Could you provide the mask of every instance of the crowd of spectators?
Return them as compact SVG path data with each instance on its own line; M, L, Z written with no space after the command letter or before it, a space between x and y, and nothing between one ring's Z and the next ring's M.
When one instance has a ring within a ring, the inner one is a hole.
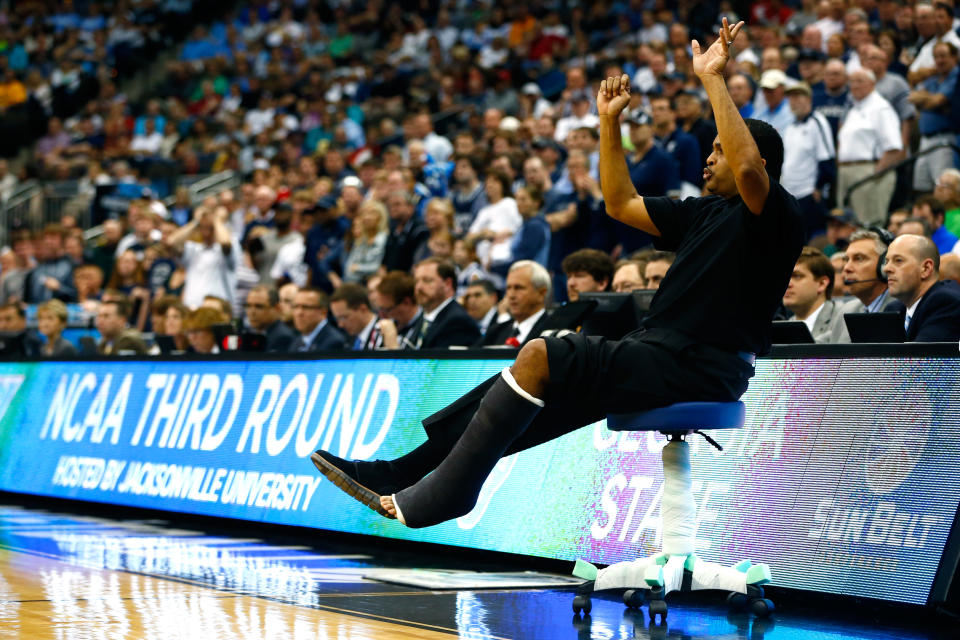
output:
M189 20L205 13L207 9L192 0L150 0L107 2L80 0L70 2L35 0L6 0L0 4L0 156L10 157L42 134L45 139L35 147L43 175L63 176L80 173L73 167L62 167L51 154L76 159L85 152L78 138L103 136L108 121L124 116L125 98L117 89L118 83L138 72L161 51L172 46L185 35ZM94 119L92 125L74 117L79 111ZM95 139L85 143L95 145Z
M132 331L170 337L151 348L210 352L221 348L216 327L233 320L245 332L267 336L247 343L279 352L340 348L425 348L478 344L520 344L534 335L546 308L591 291L655 288L667 274L673 256L654 251L651 237L607 217L599 185L595 93L601 77L628 74L633 98L621 124L631 181L644 197L701 195L704 164L716 134L708 102L691 69L689 40L711 43L720 17L749 21L734 45L727 85L741 114L770 122L786 140L782 183L801 202L811 246L841 275L849 258L845 251L855 233L876 226L929 238L917 255L936 247L936 274L949 279L960 244L960 181L955 147L960 121L957 18L953 4L884 0L765 0L753 3L653 1L509 4L422 2L415 8L378 0L363 3L249 2L208 26L195 26L156 95L141 105L129 105L109 90L71 120L50 119L49 132L35 144L34 169L44 174L77 173L93 183L114 181L152 187L150 168L159 161L183 174L234 170L243 184L194 204L184 188L165 203L155 187L132 199L125 215L108 218L98 241L86 245L72 215L36 234L13 229L10 247L0 251L0 294L6 302L46 305L52 299L78 304L104 336L101 351L148 351L150 340L132 341ZM857 297L841 280L821 294ZM787 301L784 310L802 320L808 306ZM45 308L47 318L59 317L59 308ZM914 164L895 165L920 153ZM179 3L134 3L154 7Z

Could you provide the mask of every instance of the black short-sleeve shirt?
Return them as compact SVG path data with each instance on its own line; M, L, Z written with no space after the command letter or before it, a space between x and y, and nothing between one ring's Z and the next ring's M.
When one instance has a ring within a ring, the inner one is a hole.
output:
M697 342L732 351L746 351L759 354L769 352L771 320L780 303L805 240L800 209L796 199L771 178L768 195L761 215L754 215L739 196L729 200L713 195L676 201L669 198L644 198L645 207L661 235L653 241L658 249L677 252L677 256L654 297L643 327L679 331Z

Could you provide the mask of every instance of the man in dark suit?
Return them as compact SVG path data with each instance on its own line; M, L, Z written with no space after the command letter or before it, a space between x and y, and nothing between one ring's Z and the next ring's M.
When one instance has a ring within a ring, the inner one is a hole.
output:
M347 347L347 337L327 321L327 297L320 289L309 287L299 289L294 298L293 311L294 328L301 334L291 345L290 352L311 352L331 350L341 350Z
M148 349L138 330L126 326L130 311L130 303L125 297L121 297L102 302L99 308L96 319L96 326L102 337L98 345L98 352L102 355L122 355L130 353L140 355L145 354Z
M402 271L409 271L413 263L415 253L420 246L428 240L430 233L421 221L414 218L415 204L414 195L409 191L398 190L390 193L386 200L390 218L390 232L384 254L383 265L389 271L397 270Z
M955 342L960 339L960 285L950 280L938 281L940 257L935 244L928 238L912 235L903 235L894 240L889 246L883 271L887 275L890 294L902 304L889 309L904 312L904 324L907 342Z
M274 287L266 285L259 285L250 290L244 305L247 320L250 327L253 331L265 334L266 338L265 351L270 352L289 352L291 345L300 338L297 333L283 322L280 317L278 292Z
M480 332L476 323L454 299L456 288L456 273L453 265L445 260L431 257L420 262L414 267L415 293L416 300L423 309L423 316L415 344L420 349L439 349L457 345L472 345L480 339Z
M330 312L336 320L338 325L349 337L348 348L358 351L380 349L383 345L383 334L381 330L381 322L371 308L371 304L365 287L356 283L345 283L336 289L330 299Z
M548 315L545 308L545 304L550 292L551 277L544 267L534 261L524 260L511 264L506 281L506 292L505 299L511 319L497 325L489 329L481 342L482 346L506 345L518 348L531 339L539 337L544 328Z

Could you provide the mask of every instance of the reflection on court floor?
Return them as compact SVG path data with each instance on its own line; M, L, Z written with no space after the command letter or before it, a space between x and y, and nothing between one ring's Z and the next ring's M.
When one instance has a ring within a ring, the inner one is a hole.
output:
M704 638L767 640L858 640L946 638L933 621L915 615L916 626L902 628L863 619L840 622L781 609L774 620L765 622L729 616L721 606L690 602L672 604L667 626L649 626L642 612L626 610L616 594L595 599L591 617L572 617L570 589L540 589L467 591L430 591L365 580L362 576L370 569L422 567L453 568L449 559L384 552L378 540L363 547L325 544L323 548L249 536L238 529L235 536L181 528L162 520L117 520L0 505L0 638L105 639L223 639L418 638L523 639Z

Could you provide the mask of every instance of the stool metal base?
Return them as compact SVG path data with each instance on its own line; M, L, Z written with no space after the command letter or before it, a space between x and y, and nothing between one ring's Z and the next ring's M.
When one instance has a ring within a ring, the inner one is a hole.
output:
M730 567L702 560L694 555L670 555L661 553L649 557L618 563L602 569L591 571L592 565L579 560L574 575L591 579L579 588L573 606L575 613L589 613L592 606L589 595L594 592L615 589L626 589L623 595L624 605L637 610L646 604L651 619L666 619L667 609L664 599L667 594L676 591L724 590L730 592L728 603L732 608L740 610L747 609L760 617L766 617L774 611L773 603L764 597L762 586L772 581L768 564L753 565L748 559Z

